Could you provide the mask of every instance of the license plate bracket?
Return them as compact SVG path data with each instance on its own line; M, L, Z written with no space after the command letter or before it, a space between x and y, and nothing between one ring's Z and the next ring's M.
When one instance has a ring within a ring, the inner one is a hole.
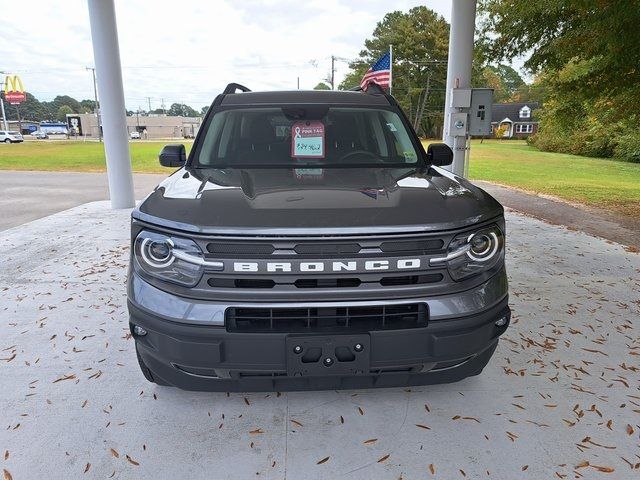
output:
M286 346L287 372L289 376L320 376L343 375L363 375L369 373L370 365L370 336L366 334L358 334L356 335L319 335L307 336L289 335L286 339Z

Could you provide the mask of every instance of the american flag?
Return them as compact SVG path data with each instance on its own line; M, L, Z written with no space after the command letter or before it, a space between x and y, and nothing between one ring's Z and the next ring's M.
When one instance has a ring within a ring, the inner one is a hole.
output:
M377 84L384 88L388 88L390 84L391 70L391 61L390 52L387 52L370 67L361 80L360 87L365 91L367 86L370 82L378 83Z

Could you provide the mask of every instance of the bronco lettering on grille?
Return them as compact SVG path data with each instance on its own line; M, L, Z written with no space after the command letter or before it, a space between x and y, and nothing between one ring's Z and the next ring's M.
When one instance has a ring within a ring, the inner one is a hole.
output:
M356 261L338 261L328 262L316 261L292 263L293 262L267 262L263 264L256 262L234 262L233 266L234 272L250 272L254 273L263 270L270 273L283 272L321 272L330 271L334 272L349 271L379 271L388 270L394 268L400 270L411 270L420 269L422 264L421 259L417 258L411 258L409 259L400 259L393 262L385 259L378 260Z

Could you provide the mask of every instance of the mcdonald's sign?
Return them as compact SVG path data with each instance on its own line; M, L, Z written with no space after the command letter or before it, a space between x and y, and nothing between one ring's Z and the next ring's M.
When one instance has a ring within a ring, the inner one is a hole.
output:
M15 75L7 75L5 80L4 91L4 97L9 103L14 105L19 104L26 99L26 91L22 82L19 76Z

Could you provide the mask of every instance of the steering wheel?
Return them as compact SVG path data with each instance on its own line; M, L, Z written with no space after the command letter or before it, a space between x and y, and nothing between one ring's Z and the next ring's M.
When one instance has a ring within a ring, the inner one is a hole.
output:
M372 159L379 160L379 157L375 154L369 151L363 150L355 150L353 151L348 153L342 156L337 162L341 162L350 158L353 156L358 155L365 155Z

